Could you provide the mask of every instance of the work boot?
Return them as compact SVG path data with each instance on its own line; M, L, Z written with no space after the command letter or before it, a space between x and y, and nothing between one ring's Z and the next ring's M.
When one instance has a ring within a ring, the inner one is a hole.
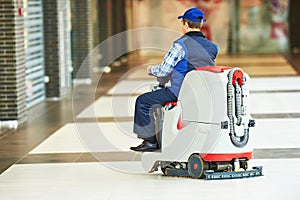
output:
M152 143L149 141L143 140L145 141L141 142L143 143L135 147L130 147L131 150L136 151L147 152L151 152L159 150L159 144L156 142Z

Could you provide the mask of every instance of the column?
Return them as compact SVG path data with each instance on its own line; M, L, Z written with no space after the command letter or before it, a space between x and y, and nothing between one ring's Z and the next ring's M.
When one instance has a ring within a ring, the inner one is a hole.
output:
M298 0L290 0L289 3L289 23L290 41L290 48L292 53L299 54L300 52L300 36L299 38L300 32L300 23L299 19L300 15L299 11L300 1Z
M0 0L0 128L5 124L11 127L16 127L19 123L23 123L27 119L26 104L25 79L25 63L24 40L24 20L22 14L22 2L17 0Z
M71 27L70 22L70 0L43 0L44 25L45 61L45 73L48 78L46 85L46 95L48 99L56 99L61 97L65 95L69 90L71 86L71 74L72 70L71 55L71 46L70 31Z
M93 25L91 8L92 2L91 0L72 0L71 8L72 12L72 56L74 71L73 75L76 83L90 83L91 79L92 71L92 57L88 55L90 54L93 47ZM81 66L80 74L76 74ZM82 64L84 61L85 65L83 67Z

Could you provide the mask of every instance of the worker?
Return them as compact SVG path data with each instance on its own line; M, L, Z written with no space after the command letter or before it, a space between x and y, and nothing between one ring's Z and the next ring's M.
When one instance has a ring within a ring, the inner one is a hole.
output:
M137 99L135 104L134 123L133 132L143 141L139 146L129 148L134 151L147 152L158 151L160 148L156 137L154 116L155 109L163 107L167 102L177 102L178 97L183 80L187 73L197 67L206 66L214 66L216 57L218 52L218 48L217 45L208 40L201 31L202 26L205 21L204 14L199 8L190 8L183 15L178 17L181 21L183 36L175 41L164 58L162 64L147 67L147 73L160 79L166 82L165 77L169 77L170 81L170 86L142 94Z

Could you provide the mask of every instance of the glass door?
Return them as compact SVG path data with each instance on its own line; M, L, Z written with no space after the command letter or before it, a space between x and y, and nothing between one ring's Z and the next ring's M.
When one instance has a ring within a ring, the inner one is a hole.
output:
M238 21L239 35L238 48L239 52L244 53L282 53L287 52L289 48L288 27L288 10L289 4L288 0L243 0L239 1L238 10L239 17Z

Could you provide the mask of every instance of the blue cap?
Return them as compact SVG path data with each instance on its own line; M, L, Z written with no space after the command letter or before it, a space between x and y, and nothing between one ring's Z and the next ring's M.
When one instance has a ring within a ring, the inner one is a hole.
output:
M178 19L179 19L183 18L194 22L204 22L207 20L204 18L204 14L200 9L196 8L190 8L192 9L188 9L184 14L185 15L179 16L178 15Z

